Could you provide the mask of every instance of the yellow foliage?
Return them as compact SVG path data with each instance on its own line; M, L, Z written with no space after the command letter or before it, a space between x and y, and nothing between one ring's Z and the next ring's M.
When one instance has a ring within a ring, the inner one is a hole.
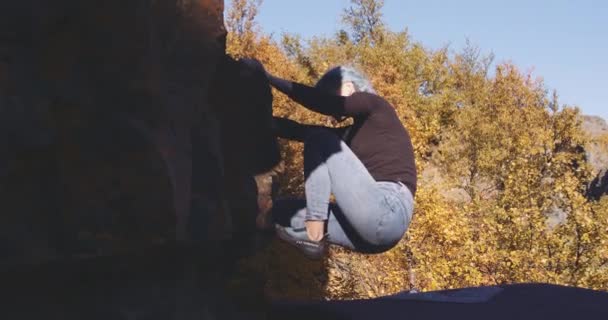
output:
M433 52L412 40L406 31L394 32L385 28L379 13L382 1L352 1L354 7L375 5L373 27L356 25L364 20L351 16L358 10L347 10L345 21L350 32L342 31L333 37L304 40L297 36L284 35L280 44L255 28L254 16L234 13L230 17L243 17L252 21L229 20L231 33L228 38L228 52L236 57L250 56L260 59L270 72L289 79L310 84L329 67L340 64L354 64L368 74L378 92L393 104L413 139L419 172L433 165L443 174L441 180L419 185L413 221L404 240L390 252L377 255L364 255L333 248L328 260L318 264L308 262L287 247L276 244L269 250L245 262L242 270L255 274L263 282L266 295L270 297L321 298L344 299L373 297L413 289L421 291L518 282L544 282L608 290L608 196L594 202L583 196L592 174L581 148L588 139L582 134L577 108L559 108L556 98L550 99L542 82L508 64L497 65L494 77L487 76L492 56L480 56L478 49L470 45L461 53L450 56L447 47ZM285 171L280 177L281 193L285 195L303 195L302 145L294 142L282 142ZM274 113L302 122L324 124L324 118L296 105L283 95L275 92ZM468 200L459 202L444 196L444 190L460 190L468 195ZM256 2L241 0L231 10L242 10Z

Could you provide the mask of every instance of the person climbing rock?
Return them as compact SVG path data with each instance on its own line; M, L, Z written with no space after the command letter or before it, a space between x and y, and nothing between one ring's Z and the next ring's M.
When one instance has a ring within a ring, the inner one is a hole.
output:
M279 137L304 142L305 199L279 199L275 201L269 219L275 226L277 235L283 240L295 246L311 259L318 259L324 256L330 243L363 253L380 253L394 247L403 237L412 219L417 176L413 148L408 131L401 123L394 107L376 93L368 79L356 69L348 66L335 67L326 72L313 87L289 81L269 74L258 60L245 59L250 67L264 70L271 85L308 109L329 116L334 123L341 122L349 117L353 117L353 124L339 128L301 124L286 118L274 117L276 133ZM336 202L329 201L332 193Z

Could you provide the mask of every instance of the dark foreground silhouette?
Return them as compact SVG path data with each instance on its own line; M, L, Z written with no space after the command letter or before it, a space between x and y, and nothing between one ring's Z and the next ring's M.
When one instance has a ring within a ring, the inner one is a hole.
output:
M369 300L341 301L284 301L260 304L256 312L245 313L234 307L239 303L222 299L220 268L208 264L221 256L209 256L208 260L190 256L173 248L156 248L152 251L144 251L139 255L100 257L2 270L0 293L3 298L0 310L0 319L247 319L371 319L375 320L386 319L535 319L569 320L574 319L608 319L608 293L584 289L542 284L521 284L471 288L413 294L405 293ZM196 265L183 263L183 259L199 261Z
M276 304L272 311L271 319L349 319L353 320L364 319L380 320L385 319L465 319L469 320L484 319L516 319L527 320L550 319L554 320L585 319L608 319L608 293L584 289L542 284L517 284L492 287L481 287L426 293L409 294L405 293L371 300L319 302L284 302Z

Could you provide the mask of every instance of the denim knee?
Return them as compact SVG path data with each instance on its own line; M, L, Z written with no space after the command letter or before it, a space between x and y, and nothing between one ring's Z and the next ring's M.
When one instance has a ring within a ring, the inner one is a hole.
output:
M391 195L386 195L383 200L384 212L379 217L377 221L374 239L368 239L369 243L371 246L370 250L377 253L380 253L388 250L395 246L403 237L409 225L409 218L407 214L407 209L401 205L398 199Z
M382 216L377 227L377 245L383 247L392 247L396 245L403 237L405 233L407 228L406 219L405 215L401 212L389 212Z

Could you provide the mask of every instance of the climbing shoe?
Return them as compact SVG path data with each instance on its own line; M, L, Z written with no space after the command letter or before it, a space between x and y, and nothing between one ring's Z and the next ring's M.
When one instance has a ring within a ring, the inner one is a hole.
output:
M318 260L322 258L326 255L328 248L328 237L327 233L320 241L313 241L308 238L305 228L297 229L275 225L276 231L279 238L300 250L307 258L314 260Z

